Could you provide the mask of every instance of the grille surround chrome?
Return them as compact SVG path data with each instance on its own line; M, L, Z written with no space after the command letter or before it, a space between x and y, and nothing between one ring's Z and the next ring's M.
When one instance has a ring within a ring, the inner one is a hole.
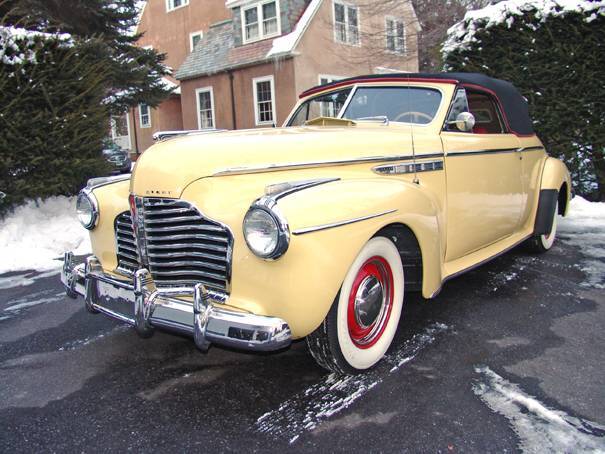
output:
M133 240L137 247L138 266L147 267L158 287L193 287L196 283L201 283L216 291L228 293L230 289L233 243L233 234L229 227L204 215L195 205L180 199L146 198L136 197L136 220L143 229L144 237L142 245L133 228L131 242L125 246L130 246ZM129 271L120 259L120 244L118 244L118 271ZM116 239L125 235L118 235L118 218L131 214L127 212L119 215L116 219ZM141 262L141 246L145 248L145 264Z

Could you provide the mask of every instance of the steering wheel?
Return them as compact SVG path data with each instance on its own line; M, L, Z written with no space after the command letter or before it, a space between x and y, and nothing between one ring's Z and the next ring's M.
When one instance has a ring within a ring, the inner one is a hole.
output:
M419 118L425 118L429 124L431 122L433 118L429 115L422 112L412 111L407 111L409 112L405 112L401 113L391 121L398 122L403 117L407 116Z

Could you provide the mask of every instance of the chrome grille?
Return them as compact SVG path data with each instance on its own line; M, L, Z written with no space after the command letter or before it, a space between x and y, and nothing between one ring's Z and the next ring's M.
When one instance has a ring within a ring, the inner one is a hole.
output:
M144 264L149 269L157 286L193 286L199 282L215 290L226 291L229 282L232 241L232 236L228 228L203 216L197 209L185 201L169 199L143 198L142 203L142 210L137 213L143 215L145 253L141 256L149 262ZM129 213L124 213L116 222L116 233L118 240L118 255L120 264L120 244L125 235L126 222L120 222L123 215L127 215L131 234L130 241L123 250L129 255L129 259L133 258L131 249L134 248L134 259L142 255L136 253L136 242L132 233L132 221Z
M132 223L132 220L130 212L124 212L117 216L115 222L115 227L117 246L118 270L131 274L135 272L139 267L138 257Z

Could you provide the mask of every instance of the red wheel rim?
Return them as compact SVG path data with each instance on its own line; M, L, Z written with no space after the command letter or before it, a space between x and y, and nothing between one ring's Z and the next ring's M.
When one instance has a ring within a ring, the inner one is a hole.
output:
M355 346L361 349L371 348L381 337L388 323L391 314L393 303L393 277L391 267L385 259L378 256L374 256L366 261L360 268L352 285L348 300L347 320L349 335Z

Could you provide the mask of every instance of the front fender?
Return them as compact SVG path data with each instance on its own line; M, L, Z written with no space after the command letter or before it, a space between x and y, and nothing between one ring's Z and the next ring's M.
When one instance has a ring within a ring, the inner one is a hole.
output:
M572 187L570 174L565 164L558 159L552 157L548 157L545 162L542 174L541 185L540 190L546 190L550 189L559 191L564 184L566 185L565 200L564 198L565 204L561 214L566 217L569 207L569 202L571 199L571 189ZM558 198L561 202L561 193Z
M99 206L99 220L97 225L90 233L93 254L97 257L106 271L111 272L117 268L117 247L114 226L115 218L125 211L129 211L129 205L128 201L129 193L129 180L122 181L102 186L97 188L92 191L98 202Z
M287 321L295 338L303 337L314 331L325 318L351 264L365 243L380 229L391 224L405 224L414 232L420 245L424 263L423 294L428 297L437 290L441 282L442 241L440 227L440 210L431 194L419 186L389 177L370 179L351 179L334 182L297 192L279 200L280 209L287 219L292 233L310 227L396 210L388 214L359 222L305 234L292 234L289 248L285 255L276 261L261 260L249 251L243 238L242 223L246 211L253 199L250 195L253 186L258 197L263 194L257 178L249 187L243 177L239 177L236 192L231 178L201 180L188 187L183 197L196 202L205 215L230 225L234 238L230 295L228 304L253 313L278 317Z

